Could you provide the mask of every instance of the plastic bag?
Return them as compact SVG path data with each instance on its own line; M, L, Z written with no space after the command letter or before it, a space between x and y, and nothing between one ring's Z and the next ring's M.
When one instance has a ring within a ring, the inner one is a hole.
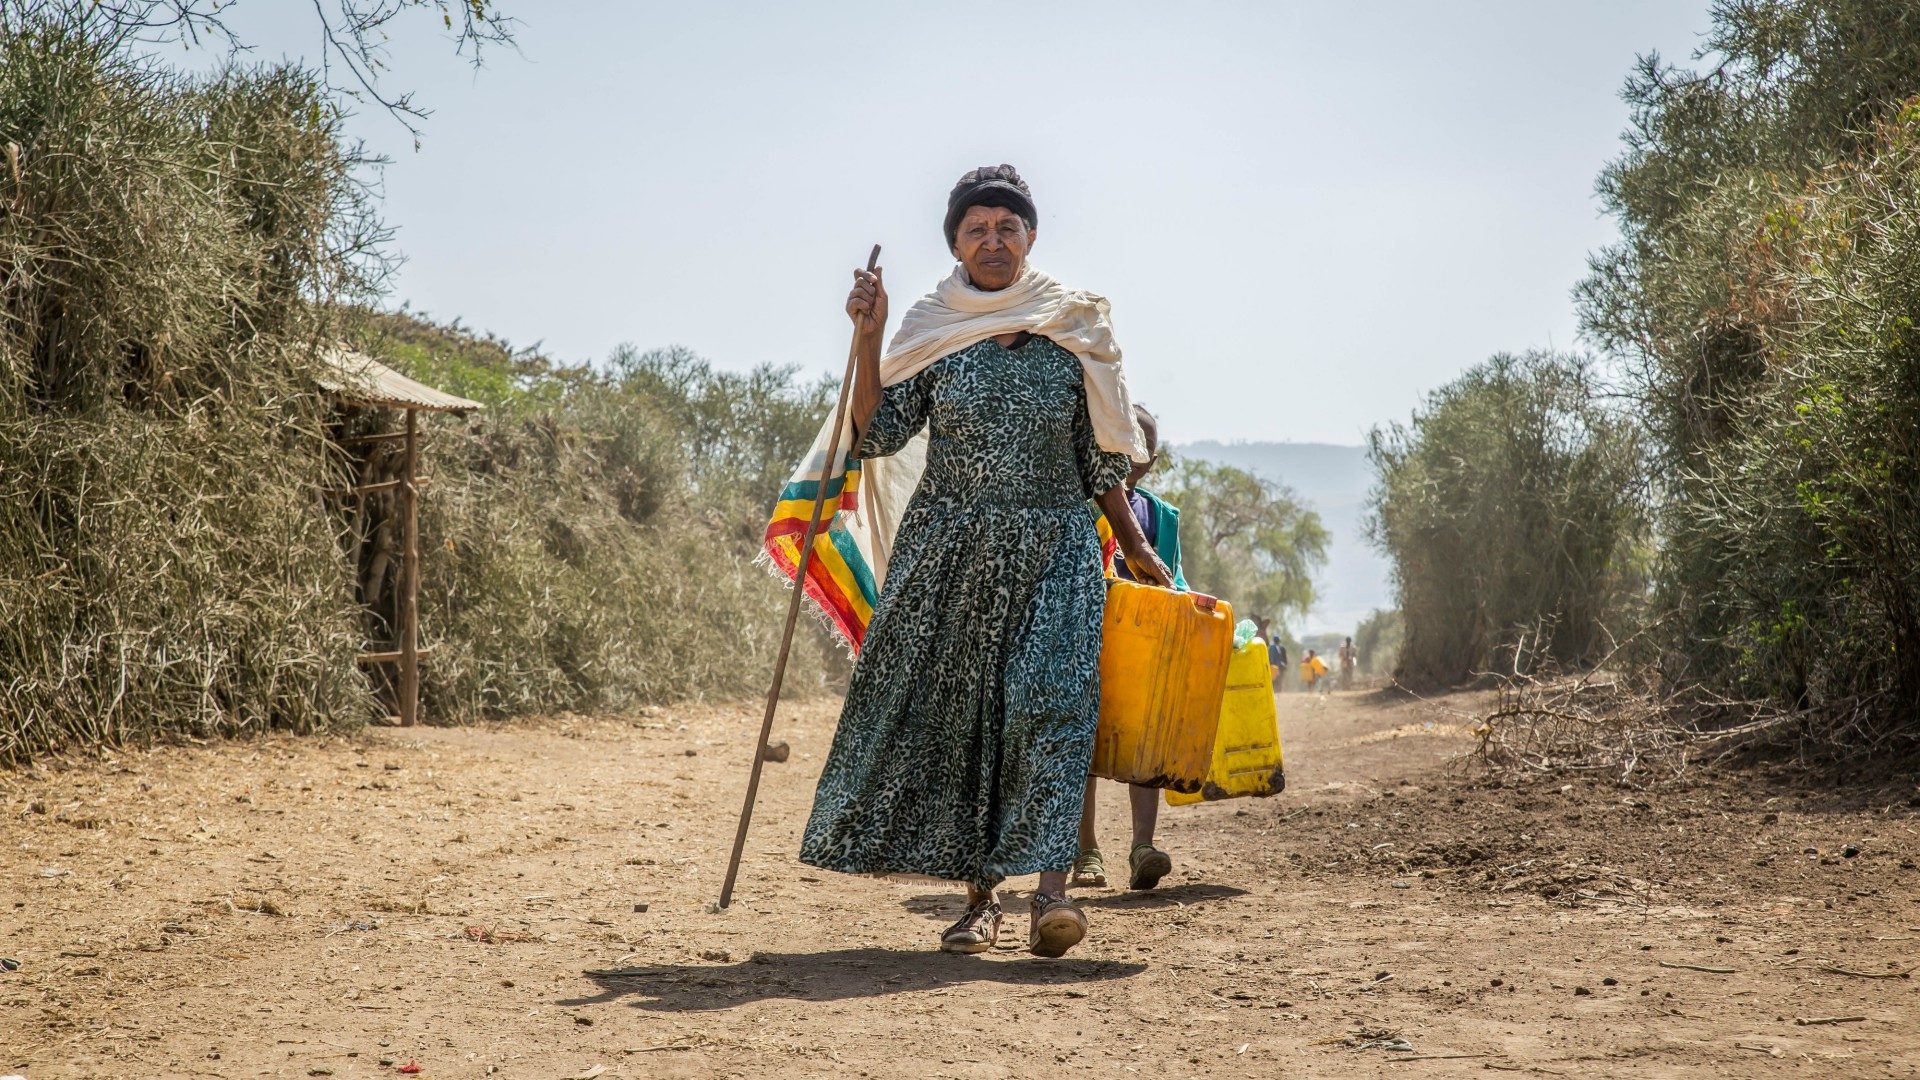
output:
M1234 632L1233 647L1237 650L1243 647L1253 640L1259 631L1257 625L1252 619L1242 619L1237 624Z

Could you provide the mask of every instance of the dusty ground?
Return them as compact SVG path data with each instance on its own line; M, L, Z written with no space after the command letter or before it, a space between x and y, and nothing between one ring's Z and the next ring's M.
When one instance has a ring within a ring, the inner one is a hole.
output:
M1277 798L1166 811L1163 834L1178 869L1160 892L1087 894L1094 937L1065 961L1037 961L1012 948L974 959L931 951L960 902L953 892L810 872L791 858L834 714L831 703L797 706L781 723L794 759L771 766L735 908L711 914L737 810L755 708L689 708L646 717L468 729L382 730L356 741L287 740L142 752L0 779L0 954L22 965L0 976L0 1070L30 1077L390 1076L416 1062L423 1077L687 1077L792 1075L986 1077L1163 1075L1720 1077L1920 1075L1920 979L1897 976L1920 960L1919 789L1848 802L1747 774L1647 794L1599 784L1489 782L1444 764L1471 744L1443 707L1357 695L1282 698L1292 788ZM1110 852L1122 849L1123 797L1109 785L1101 797Z

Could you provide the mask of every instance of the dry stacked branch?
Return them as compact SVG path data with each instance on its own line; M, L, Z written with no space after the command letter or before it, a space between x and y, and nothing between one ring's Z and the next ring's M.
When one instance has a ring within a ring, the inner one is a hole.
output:
M381 236L340 135L340 115L313 76L277 67L187 80L141 60L82 22L0 28L0 765L56 750L154 738L352 725L379 714L358 654L391 648L399 541L390 490L356 506L327 493L397 479L393 450L351 441L390 428L336 408L316 386L318 352L347 337L421 378L485 402L485 416L423 425L421 470L435 481L421 508L423 644L434 651L422 689L424 715L441 718L612 708L697 694L748 692L762 684L778 628L781 588L753 563L769 502L819 423L824 391L780 367L726 373L682 352L620 353L598 370L552 364L367 309ZM815 636L805 670L818 673L826 643Z
M1582 678L1516 678L1503 687L1499 705L1479 721L1477 757L1483 764L1545 772L1601 773L1625 783L1649 776L1671 777L1685 768L1695 737L1679 725L1676 712L1666 703L1607 674Z
M1718 756L1794 728L1805 716L1768 708L1763 703L1708 700L1696 691L1657 693L1650 685L1619 668L1603 666L1578 678L1556 674L1507 677L1497 706L1478 720L1475 760L1486 767L1552 774L1577 773L1603 776L1628 787L1677 777L1706 755Z
M0 337L0 763L57 747L105 744L170 732L226 733L277 727L304 731L365 718L370 698L352 660L362 640L350 580L319 498L341 476L322 448L323 403L312 382L313 345L331 335L326 302L359 283L356 259L373 232L339 136L339 116L309 76L288 67L233 72L208 80L185 80L128 59L117 43L78 25L41 24L0 40Z

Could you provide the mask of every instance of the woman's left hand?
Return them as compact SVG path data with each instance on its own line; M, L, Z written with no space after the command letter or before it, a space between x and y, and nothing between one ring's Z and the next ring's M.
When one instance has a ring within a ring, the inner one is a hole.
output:
M1128 566L1136 581L1169 589L1174 588L1173 576L1170 570L1154 551L1150 547L1132 551L1122 551Z

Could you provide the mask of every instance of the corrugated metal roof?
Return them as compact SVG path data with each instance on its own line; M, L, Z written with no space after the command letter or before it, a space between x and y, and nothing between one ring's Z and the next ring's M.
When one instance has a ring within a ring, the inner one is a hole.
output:
M323 351L321 357L323 365L318 381L325 388L365 402L407 409L460 413L484 408L480 403L444 392L414 380L362 353L343 347L335 347Z

